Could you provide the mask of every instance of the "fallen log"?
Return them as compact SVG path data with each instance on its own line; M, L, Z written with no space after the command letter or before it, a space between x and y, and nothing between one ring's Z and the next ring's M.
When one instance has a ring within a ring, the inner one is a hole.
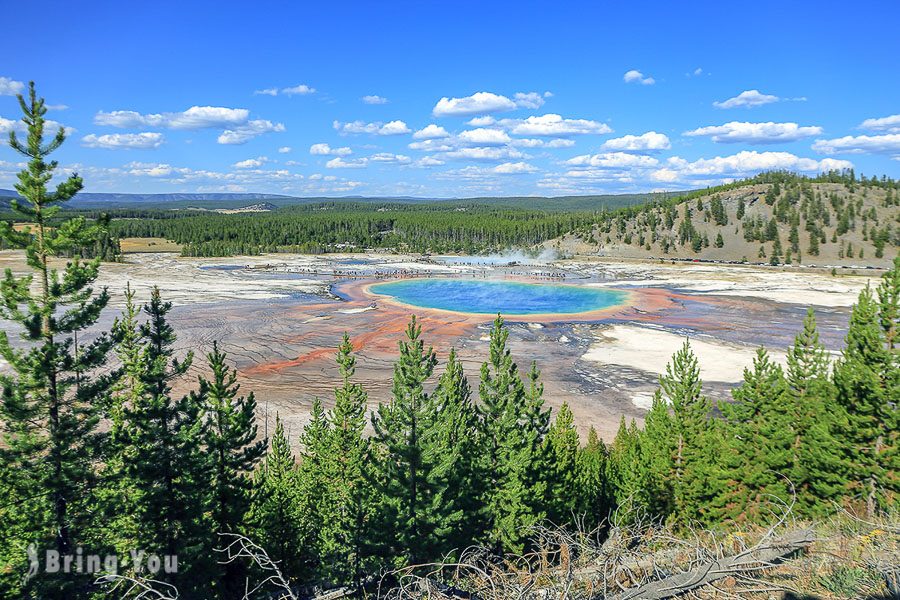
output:
M741 553L706 563L688 571L629 589L606 600L663 600L681 595L726 577L775 565L791 554L812 544L815 540L815 535L811 528L790 533L778 538L763 542ZM591 600L602 600L604 596L594 596Z

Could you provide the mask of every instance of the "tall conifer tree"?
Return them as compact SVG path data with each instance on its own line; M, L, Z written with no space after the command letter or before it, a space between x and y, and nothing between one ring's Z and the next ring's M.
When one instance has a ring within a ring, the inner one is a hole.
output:
M112 378L98 375L111 346L111 339L102 333L87 344L79 344L78 335L96 323L109 298L105 290L95 293L92 287L98 275L99 260L68 262L61 272L51 264L56 256L77 255L97 238L100 229L79 216L49 225L59 214L62 204L82 190L82 179L75 174L65 179L52 192L47 189L58 163L46 159L66 141L63 127L49 141L45 141L45 102L37 96L33 82L29 84L28 97L18 96L28 137L23 141L11 130L8 145L28 160L14 187L24 200L12 199L9 206L29 225L19 232L8 222L0 222L0 238L8 247L24 249L31 275L17 276L8 268L0 284L0 318L21 326L24 348L12 348L5 331L0 331L0 355L9 365L11 373L0 375L2 389L0 458L3 462L0 490L5 509L0 509L0 556L14 564L24 561L26 541L35 541L41 549L54 549L63 555L74 553L76 546L84 542L91 523L91 500L94 489L100 439L97 427ZM68 597L75 577L61 577L50 582L52 576L44 575L32 582L43 598Z

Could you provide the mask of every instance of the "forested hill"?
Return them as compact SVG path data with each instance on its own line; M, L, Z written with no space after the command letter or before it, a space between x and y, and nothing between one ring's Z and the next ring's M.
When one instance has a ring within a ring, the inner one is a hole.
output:
M667 258L817 266L889 266L900 245L900 182L886 178L857 178L853 172L824 174L813 179L783 172L772 172L739 182L683 195L679 199L654 202L603 215L595 222L553 241L552 245L568 253L633 258Z

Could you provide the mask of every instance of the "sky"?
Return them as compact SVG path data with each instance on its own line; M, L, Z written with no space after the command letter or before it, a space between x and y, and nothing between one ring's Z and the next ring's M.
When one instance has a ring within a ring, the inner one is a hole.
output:
M704 187L776 168L808 173L851 167L868 175L900 177L900 3L895 0L844 2L524 2L223 2L52 2L14 3L4 6L4 49L0 67L0 134L22 129L16 96L31 79L50 108L47 118L70 135L56 157L64 173L78 171L90 192L248 192L311 196L388 196L453 197L624 193ZM11 188L23 159L4 144L0 149L0 188Z

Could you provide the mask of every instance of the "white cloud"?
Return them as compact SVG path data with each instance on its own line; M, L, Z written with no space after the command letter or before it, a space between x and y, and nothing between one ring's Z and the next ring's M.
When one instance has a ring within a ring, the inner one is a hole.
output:
M487 115L483 116L475 117L466 122L467 124L474 127L481 127L494 125L496 121L494 117Z
M613 151L636 152L650 152L669 149L671 145L669 138L664 134L658 133L654 131L650 131L638 136L634 135L627 135L609 140L603 144L602 149Z
M846 136L839 138L827 140L816 140L811 148L817 152L825 154L885 154L900 158L900 132L892 134L876 135Z
M452 98L444 97L439 100L433 109L433 113L435 117L454 116L467 116L471 115L516 110L517 103L507 97L489 92L478 92L467 97L459 98Z
M524 93L520 92L514 95L514 100L517 107L531 109L539 109L545 102L544 98L552 96L548 91L543 94L535 92Z
M307 95L315 93L316 89L309 86L305 84L300 84L290 87L282 88L281 93L288 95Z
M417 131L413 134L413 138L425 140L430 139L436 139L449 137L450 135L444 128L435 124L430 124L425 127Z
M577 156L564 162L569 165L579 167L588 167L604 169L647 168L658 165L659 161L654 157L623 152L611 152L592 155L585 155Z
M870 118L865 120L860 126L860 128L878 132L893 133L900 133L900 114L879 118Z
M270 160L265 156L258 156L260 157L248 159L234 163L232 167L239 169L244 169L259 168L265 164Z
M278 152L282 154L290 153L292 150L292 148L288 146L278 147Z
M384 152L374 154L367 158L368 160L374 162L386 163L407 164L411 162L410 157L402 155Z
M757 123L743 122L731 122L718 126L708 126L685 132L684 136L709 136L713 142L723 143L771 144L775 143L790 142L822 134L823 130L820 126L800 126L796 123L788 122L784 123L766 122Z
M243 144L256 137L263 134L273 132L281 132L285 131L284 125L279 123L273 123L267 120L252 120L234 129L226 130L218 136L217 141L220 144L232 145Z
M417 166L426 167L437 166L444 165L446 162L431 156L427 156L418 160L416 163Z
M697 67L692 71L686 74L688 78L689 77L697 77L703 74L703 69L699 67Z
M746 108L751 108L777 102L781 100L778 96L772 95L764 94L755 89L743 91L737 96L728 99L723 101L717 101L713 102L713 106L720 109L727 109L743 107Z
M530 148L546 146L544 140L533 138L515 138L510 141L510 145L517 147L521 147Z
M388 103L388 99L377 95L366 95L361 98L362 102L366 104L373 105L380 105Z
M64 104L57 104L53 105L45 105L45 108L49 111L64 111L69 109L69 106Z
M159 133L144 132L142 133L110 134L98 136L94 134L90 134L83 137L81 141L83 146L93 148L116 149L157 149L164 141L163 135Z
M612 131L606 124L595 121L582 119L565 119L560 115L551 113L540 116L531 116L523 120L515 119L506 119L499 121L500 125L506 127L513 135L548 137L567 137L572 135L591 134L604 134Z
M368 123L361 121L356 121L345 123L334 120L333 125L334 129L342 134L356 134L395 135L406 134L412 132L406 123L400 120L392 121L384 124L380 122Z
M278 92L278 88L267 88L263 89L254 91L254 95L260 95L277 96Z
M498 174L524 174L536 172L539 169L525 162L508 162L496 166L491 171Z
M570 139L554 139L547 142L546 147L551 148L560 148L571 147L575 145L575 141Z
M0 95L6 95L13 96L22 93L24 90L25 86L23 82L13 80L6 77L0 77Z
M445 152L453 150L456 146L443 139L425 139L425 140L409 143L408 147L413 150L417 150L427 152Z
M637 70L629 70L624 74L623 79L625 83L637 83L643 85L651 85L655 84L655 78L648 76L644 76L644 74Z
M365 168L368 163L368 159L364 158L345 160L341 157L337 157L326 162L326 168Z
M344 147L332 148L328 143L318 143L310 146L310 154L317 155L345 156L351 154L352 150L348 147Z
M673 172L678 180L691 177L728 176L742 177L770 170L788 170L811 173L852 168L852 163L843 160L825 159L818 161L814 159L799 157L789 152L770 152L742 151L734 155L689 161L679 157L669 157L665 168L654 174L652 178L663 181L671 181Z
M478 128L476 129L463 131L458 137L463 143L475 146L491 146L508 144L512 139L503 131L495 129Z
M98 112L94 118L94 123L98 125L131 128L143 126L181 130L195 130L209 128L229 127L243 124L248 121L249 113L248 109L205 106L194 106L182 112L154 114L143 114L133 111L126 111Z
M507 147L468 147L453 150L445 153L445 157L461 160L488 161L488 162L512 159L526 158L526 155L516 149Z

